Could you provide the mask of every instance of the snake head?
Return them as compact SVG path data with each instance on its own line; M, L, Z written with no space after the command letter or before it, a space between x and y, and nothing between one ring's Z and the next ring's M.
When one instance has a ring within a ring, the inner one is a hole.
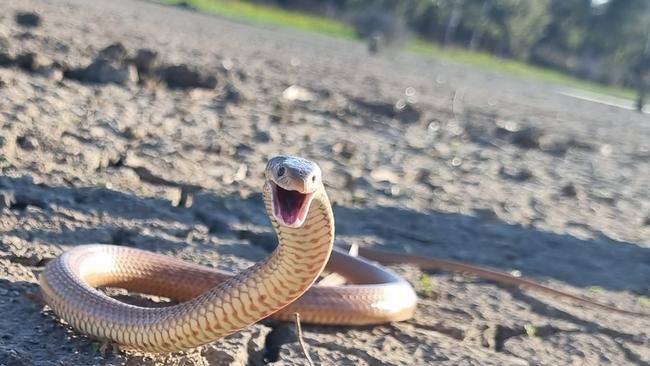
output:
M272 197L272 214L279 224L294 228L302 226L306 218L309 208L314 197L323 187L320 168L316 163L299 157L281 155L270 159L265 170L266 180L266 188Z

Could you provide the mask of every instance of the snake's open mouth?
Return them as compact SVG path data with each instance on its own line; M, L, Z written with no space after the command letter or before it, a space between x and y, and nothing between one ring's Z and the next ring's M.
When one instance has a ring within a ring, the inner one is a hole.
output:
M287 190L281 187L276 184L272 184L273 188L273 213L276 219L282 224L291 227L298 227L303 224L309 209L312 193L307 194L292 190Z

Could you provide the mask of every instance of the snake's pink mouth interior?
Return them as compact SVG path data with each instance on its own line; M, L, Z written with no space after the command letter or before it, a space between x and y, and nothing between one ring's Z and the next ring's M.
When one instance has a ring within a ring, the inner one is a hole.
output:
M273 183L273 214L280 223L292 227L298 227L302 225L306 217L310 202L311 194L306 194L291 190L287 190Z

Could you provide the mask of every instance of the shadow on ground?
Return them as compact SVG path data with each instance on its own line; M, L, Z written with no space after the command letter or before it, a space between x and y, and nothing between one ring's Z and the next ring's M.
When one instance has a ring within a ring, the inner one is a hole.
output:
M430 211L421 212L393 207L375 207L357 208L338 206L334 208L338 234L342 236L369 236L385 249L458 260L508 271L517 268L527 277L553 279L578 287L598 286L611 290L628 290L639 293L647 293L647 280L650 276L650 250L634 243L617 241L602 235L593 239L583 240L570 235L545 232L532 228L471 216ZM98 242L135 246L151 250L171 250L184 248L187 228L196 225L205 225L211 234L226 238L244 239L267 250L273 247L274 241L259 194L243 199L233 196L220 196L211 192L201 191L195 193L194 204L191 208L173 207L167 199L145 198L104 188L51 186L32 183L29 178L0 177L0 190L14 216L30 215L36 218L49 218L71 212L94 215L101 218L102 224L98 228L70 229L65 226L56 230L31 229L16 227L1 234L19 236L23 240L54 244L80 244ZM157 231L149 232L110 223L120 220L132 220L154 226ZM165 238L157 237L156 232L164 233Z

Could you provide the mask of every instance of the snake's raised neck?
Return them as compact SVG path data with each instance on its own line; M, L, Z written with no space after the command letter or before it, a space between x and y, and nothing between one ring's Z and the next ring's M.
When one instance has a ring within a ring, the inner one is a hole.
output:
M41 284L47 303L74 327L99 338L107 339L122 345L148 351L176 351L195 347L212 341L250 325L283 308L304 293L313 283L326 265L333 246L334 222L330 204L322 183L320 170L316 164L303 159L279 155L269 161L266 171L266 181L263 195L266 208L278 237L279 245L269 257L221 283L197 297L173 306L161 308L145 308L125 304L111 298L98 291L78 291L73 289L81 283L88 287L108 286L119 284L128 289L137 291L142 281L151 281L164 263L137 263L141 267L147 268L149 272L133 271L132 278L114 275L114 262L127 266L130 258L112 258L111 246L96 246L75 257L75 253L66 253L48 265L41 279ZM58 273L67 273L81 281L71 281L66 278L54 278ZM71 302L79 305L73 308L68 306Z

